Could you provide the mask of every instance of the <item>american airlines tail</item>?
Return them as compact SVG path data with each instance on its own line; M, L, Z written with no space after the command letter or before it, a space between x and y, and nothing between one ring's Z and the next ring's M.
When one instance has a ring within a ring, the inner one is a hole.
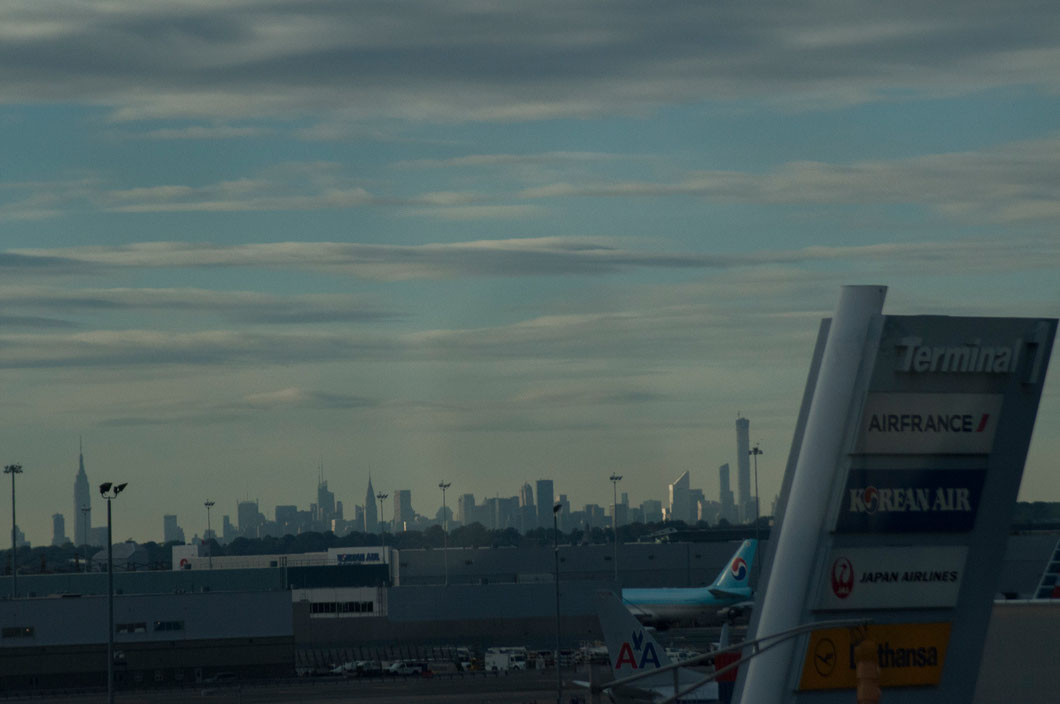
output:
M653 636L611 592L599 592L597 608L601 626L608 652L610 667L615 680L659 669L671 664L665 650ZM674 671L668 671L646 677L631 684L618 687L612 694L615 701L641 701L659 696L668 697L674 694ZM707 682L689 694L680 698L679 702L716 702L718 698L718 685L714 682ZM703 679L705 675L687 668L677 668L677 679L680 690Z
M616 678L626 677L650 669L655 669L671 664L664 649L659 645L652 635L611 592L599 592L597 610L613 673Z

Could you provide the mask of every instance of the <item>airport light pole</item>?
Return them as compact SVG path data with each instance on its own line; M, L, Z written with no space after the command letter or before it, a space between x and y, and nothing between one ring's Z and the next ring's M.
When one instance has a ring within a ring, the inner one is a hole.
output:
M104 482L99 488L101 496L107 501L107 562L108 584L108 636L107 659L107 676L108 704L114 704L113 652L114 648L114 604L112 534L111 501L125 489L127 482L115 485L110 482Z
M756 542L754 563L757 567L755 574L759 574L761 560L760 529L759 525L760 521L760 501L758 485L757 460L759 455L764 454L757 443L748 453L753 457L754 467L755 495L755 503L756 507L755 516L755 538ZM757 590L757 579L755 586Z
M558 513L562 507L562 503L555 503L553 507L554 536L554 568L556 620L555 626L556 632L556 641L554 657L557 681L557 704L562 704L562 679L560 663L560 598L559 575L558 530Z
M609 478L613 485L612 523L613 532L614 550L613 560L614 562L614 578L617 583L619 579L618 568L618 546L617 523L617 484L623 476L613 473Z
M383 492L378 492L376 496L379 502L379 525L381 536L383 550L384 564L389 565L388 557L386 552L385 533L385 522L383 518L384 502L387 497L388 499L388 494ZM389 568L388 566L387 581L389 584Z
M89 527L88 522L89 514L91 510L91 506L82 506L80 509L82 516L83 529L85 566L84 570L86 574L89 572L89 562L88 551L90 546L89 539Z
M211 508L215 505L215 501L209 500L203 502L207 512L208 526L206 534L206 547L208 555L208 568L212 571L212 545L208 541L212 539L212 532L210 514Z
M17 549L16 532L17 528L15 512L16 499L15 488L15 478L17 474L23 473L21 464L11 464L4 467L3 473L11 475L12 489L12 523L11 538L12 542L11 557L12 591L12 598L17 598L18 594L17 587Z
M445 482L444 480L438 485L442 492L443 501L442 508L443 534L443 549L444 571L444 585L448 587L448 571L447 548L447 528L448 518L446 510L446 502L445 497L447 488L451 487L451 482Z

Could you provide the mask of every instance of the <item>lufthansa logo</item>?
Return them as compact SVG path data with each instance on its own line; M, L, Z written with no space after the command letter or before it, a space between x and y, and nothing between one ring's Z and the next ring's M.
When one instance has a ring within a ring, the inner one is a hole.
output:
M835 668L837 661L837 652L836 647L832 640L828 638L821 638L818 642L814 650L813 657L813 666L818 675L822 677L827 677L831 675Z

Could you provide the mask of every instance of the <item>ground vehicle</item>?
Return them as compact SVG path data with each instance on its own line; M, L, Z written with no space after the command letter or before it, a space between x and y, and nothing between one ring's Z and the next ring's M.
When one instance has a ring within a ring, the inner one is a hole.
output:
M235 682L237 678L234 672L220 672L203 680L203 684L229 684Z
M527 670L527 652L525 647L501 647L499 648L491 648L485 653L484 667L486 671Z
M426 663L414 661L394 661L386 670L387 674L393 675L404 676L426 674L429 670Z

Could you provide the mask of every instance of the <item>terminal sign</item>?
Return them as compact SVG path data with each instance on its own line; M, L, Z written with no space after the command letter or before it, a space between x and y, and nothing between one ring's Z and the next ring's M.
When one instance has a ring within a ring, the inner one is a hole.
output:
M849 689L856 688L855 647L864 640L871 640L876 643L881 687L939 685L950 635L951 623L872 624L860 629L824 629L812 632L806 652L799 686L800 690Z

